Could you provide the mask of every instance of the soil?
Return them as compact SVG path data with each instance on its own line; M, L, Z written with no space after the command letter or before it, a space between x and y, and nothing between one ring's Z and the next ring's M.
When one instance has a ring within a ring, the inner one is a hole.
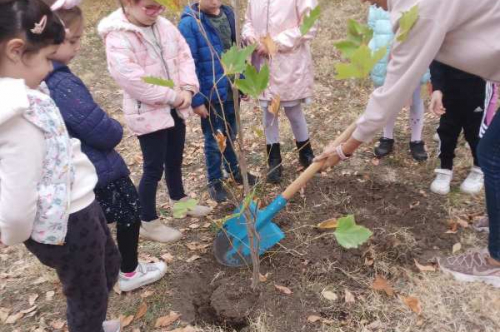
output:
M457 240L457 236L446 234L447 224L438 221L446 215L440 198L428 199L427 194L412 191L407 184L387 183L360 176L349 175L332 178L317 178L307 187L303 196L295 198L285 211L281 212L274 220L287 235L280 245L272 249L262 260L261 274L270 273L269 280L261 284L257 292L249 288L251 272L247 269L233 269L220 266L211 255L206 255L191 265L191 271L182 277L170 280L174 299L171 305L181 313L184 321L199 324L215 324L226 328L244 331L249 322L261 312L266 312L268 317L280 317L277 331L290 332L307 330L306 318L312 314L339 322L347 321L351 318L343 300L325 307L316 290L299 287L305 279L308 283L341 284L359 296L370 291L366 284L361 284L354 278L349 278L350 273L357 273L372 279L375 275L374 261L383 254L385 262L412 270L416 270L414 259L426 263L439 253L451 247ZM319 221L354 213L356 221L372 230L374 234L370 241L359 248L347 250L340 247L331 233L321 231L314 227ZM286 286L294 292L290 295L286 295L276 290L275 285ZM329 263L332 268L324 270L325 263ZM412 239L412 243L406 243L405 239Z

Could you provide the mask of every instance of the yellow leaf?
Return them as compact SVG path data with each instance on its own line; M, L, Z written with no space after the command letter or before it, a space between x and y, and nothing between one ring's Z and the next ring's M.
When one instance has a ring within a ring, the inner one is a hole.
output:
M280 96L278 95L274 95L272 99L268 111L269 109L269 112L276 116L278 116L280 108L281 103Z
M432 265L421 265L415 258L414 260L415 264L418 269L422 272L434 272L436 271L436 267Z
M348 303L355 303L355 298L353 294L347 289L345 289L345 302Z
M338 224L337 220L338 219L334 218L322 222L316 225L320 229L333 229L337 228Z
M157 319L155 324L155 328L164 327L166 327L170 325L179 319L181 315L173 311L170 311L169 315L161 317Z
M148 308L147 304L144 301L139 307L136 314L135 313L134 320L137 320L145 316L146 313Z
M134 317L133 315L125 316L124 315L120 315L120 320L122 328L123 327L125 327L131 324L134 319Z
M374 281L371 287L375 290L378 291L383 291L389 296L394 296L394 291L392 287L389 284L386 279L382 278L384 277L377 276Z
M262 37L260 41L261 43L264 47L271 58L275 56L278 51L278 47L276 43L274 41L268 33L265 37Z
M287 295L291 295L293 293L288 287L275 284L275 288L282 293L286 294Z
M419 315L422 313L422 308L419 299L415 297L402 297L403 301L411 310Z
M219 130L218 130L216 135L215 136L220 152L223 153L225 150L227 146L226 144L227 140L225 135Z

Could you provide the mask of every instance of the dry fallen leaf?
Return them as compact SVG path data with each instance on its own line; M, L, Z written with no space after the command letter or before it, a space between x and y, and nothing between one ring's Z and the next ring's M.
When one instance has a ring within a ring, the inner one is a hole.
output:
M458 224L455 222L451 222L449 225L449 230L444 233L448 234L456 234L458 231Z
M270 57L273 57L278 51L278 47L277 45L269 34L268 34L264 37L262 37L260 41L262 45L263 45Z
M47 301L51 301L53 298L55 294L55 291L48 291L46 294L46 299Z
M195 255L191 256L188 260L187 258L186 262L191 263L195 261L196 260L200 259L201 257L197 255Z
M121 289L120 288L118 282L113 286L113 290L116 294L121 295L122 293Z
M124 315L120 315L120 320L122 328L123 327L125 327L131 324L134 319L134 317L133 315L125 316Z
M172 254L168 253L164 254L160 257L167 263L172 263L174 260L174 256Z
M215 136L220 152L222 153L226 150L227 144L227 140L225 135L219 130L218 130L216 135Z
M54 320L56 321L52 321L50 324L51 327L57 330L63 329L64 325L65 327L66 322L62 320Z
M259 274L259 278L260 282L266 282L268 279L269 273L264 274L266 275Z
M330 301L335 301L339 298L338 297L334 292L330 291L323 291L321 294L324 298Z
M170 325L180 318L181 315L173 311L170 311L169 315L161 317L157 319L155 324L155 328L164 327L166 327Z
M280 108L281 102L280 96L279 95L275 95L272 99L269 108L269 112L275 116L278 116Z
M403 301L411 310L419 315L422 313L422 310L420 302L418 298L414 297L402 297Z
M35 305L27 309L20 311L20 313L25 314L27 314L33 312L35 309L36 311L37 306Z
M469 227L469 223L467 221L460 219L458 219L457 222L457 224L461 226L463 228L467 228Z
M11 315L6 319L4 323L7 324L14 324L20 319L24 316L24 314L20 312L13 315Z
M154 292L149 290L148 290L144 292L140 295L142 299L149 297L154 294Z
M288 287L275 284L275 288L282 293L283 293L287 295L291 295L293 292Z
M148 307L146 303L144 301L139 307L136 314L135 313L134 320L137 320L141 318L146 314Z
M5 308L1 308L0 306L0 322L5 322L9 316L11 309Z
M186 244L186 247L192 251L201 250L203 250L211 246L211 244L201 244L197 242L191 242Z
M333 229L337 228L338 224L338 222L336 218L334 218L322 222L318 224L317 223L317 228L322 229Z
M371 161L374 166L378 166L380 163L380 159L378 158L372 158L372 159Z
M421 265L415 258L414 260L415 264L418 269L422 272L434 272L436 271L436 267L432 265Z
M167 330L167 332L197 332L197 330L193 327L190 325L187 326L182 328L177 328L173 330Z
M456 243L455 245L454 243L452 250L452 254L454 254L461 250L462 246L461 243Z
M36 300L38 299L39 295L37 294L32 294L29 296L29 300L28 301L31 306L33 306Z
M386 279L380 276L376 276L376 277L371 287L375 290L378 291L383 291L389 296L394 296L394 291L392 287L391 287Z
M135 328L131 331L134 332L141 332L139 328Z
M314 323L322 320L322 317L314 315L311 315L307 318L308 322Z
M200 224L196 223L194 223L188 226L190 227L188 228L192 229L196 229L200 228Z
M345 289L345 302L348 303L355 303L355 298L353 294L347 289Z

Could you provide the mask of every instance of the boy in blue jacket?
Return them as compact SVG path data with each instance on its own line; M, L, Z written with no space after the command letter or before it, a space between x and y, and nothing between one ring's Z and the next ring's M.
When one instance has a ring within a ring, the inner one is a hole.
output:
M84 83L69 69L68 65L80 50L80 41L83 31L83 22L82 11L77 7L70 9L61 9L56 12L67 28L66 39L52 58L54 70L45 80L52 98L58 107L71 137L78 138L81 142L82 150L88 157L96 169L98 177L98 182L94 191L108 222L116 222L118 248L122 257L118 283L119 287L122 291L131 291L140 287L154 282L162 278L166 272L166 265L162 262L147 264L138 262L138 242L141 225L139 197L136 189L129 176L130 172L123 158L115 151L115 147L119 144L123 136L123 129L120 123L108 116L94 100ZM152 239L162 242L170 242L177 239L172 238L172 234L165 225L161 225L166 232L161 229L155 231L156 238Z
M227 192L223 185L222 163L229 175L238 183L242 183L237 157L233 149L233 144L237 134L237 130L232 89L229 79L224 76L224 70L220 61L220 56L236 42L235 17L231 7L221 4L221 0L204 0L199 3L192 4L186 7L179 23L179 29L189 45L195 62L197 75L200 82L200 92L193 97L192 105L194 112L201 117L201 124L205 142L205 153L209 187L209 193L212 199L218 202L227 200ZM221 153L216 137L226 136L226 149ZM256 181L255 176L249 174L249 181L252 186Z

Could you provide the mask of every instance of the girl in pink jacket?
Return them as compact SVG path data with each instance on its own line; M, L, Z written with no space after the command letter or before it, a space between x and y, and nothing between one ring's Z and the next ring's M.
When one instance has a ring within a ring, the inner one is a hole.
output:
M139 187L139 195L142 208L141 216L142 220L141 235L151 240L163 242L177 241L181 236L180 231L161 224L156 209L156 196L158 184L164 172L167 186L172 203L187 199L183 185L181 168L185 141L186 129L184 121L191 112L191 102L193 94L198 92L199 85L192 56L185 40L175 26L160 15L166 8L153 0L121 0L121 7L100 22L98 30L105 43L109 72L124 91L123 109L126 123L131 131L138 136L144 160L142 177ZM175 87L171 88L151 85L144 82L142 78L151 76L172 80ZM211 211L208 207L196 206L187 214L197 217L205 216Z
M291 125L299 152L299 160L301 165L306 168L310 165L314 157L309 140L309 135L306 120L302 110L302 103L309 102L313 94L313 65L309 42L315 36L317 28L313 27L304 37L300 31L300 26L306 14L317 6L317 0L250 0L247 9L242 34L244 41L248 44L258 43L257 51L252 55L252 62L258 69L268 62L271 74L269 88L259 97L264 113L264 121L269 168L267 180L272 183L279 183L281 179L282 168L281 163L279 128L279 121L277 116L269 111L271 100L279 98ZM267 36L271 37L278 49L275 55L269 55L261 41Z

